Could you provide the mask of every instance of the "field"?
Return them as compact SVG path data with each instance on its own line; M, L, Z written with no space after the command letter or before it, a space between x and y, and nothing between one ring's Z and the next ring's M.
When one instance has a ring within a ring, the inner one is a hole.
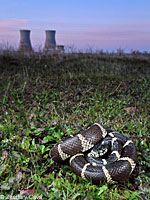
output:
M0 181L0 199L9 199L13 198L20 199L31 199L80 200L90 200L95 199L114 200L133 199L146 200L150 199L150 190L149 186L150 180L150 81L150 54L105 54L79 53L47 55L37 54L31 54L7 53L0 55ZM138 160L136 168L128 182L121 184L109 185L105 183L101 185L95 185L75 175L69 165L59 165L53 162L49 156L49 150L59 141L65 136L79 132L95 122L102 122L106 128L111 128L130 137L135 143L138 155Z

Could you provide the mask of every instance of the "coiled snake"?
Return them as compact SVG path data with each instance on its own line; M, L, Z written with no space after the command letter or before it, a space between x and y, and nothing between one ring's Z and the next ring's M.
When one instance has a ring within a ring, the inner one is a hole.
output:
M106 180L109 183L123 182L127 180L133 171L136 165L137 155L134 143L126 136L104 128L100 123L96 123L92 125L92 126L78 134L69 136L63 139L58 143L51 149L50 154L51 158L56 162L60 163L69 158L70 158L69 163L72 168L76 174L80 176L84 179L92 180L93 183L97 184Z

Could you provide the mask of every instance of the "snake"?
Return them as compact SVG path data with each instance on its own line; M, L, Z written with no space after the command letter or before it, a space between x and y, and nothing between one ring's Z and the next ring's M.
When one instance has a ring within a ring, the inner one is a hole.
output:
M110 184L122 183L128 180L135 168L137 160L137 154L135 145L133 141L127 136L123 134L117 133L116 131L109 129L105 129L101 123L94 123L88 128L73 135L70 135L62 139L61 141L54 145L50 151L50 156L52 160L58 163L62 163L68 159L69 163L75 174L83 178L91 181L95 184L99 184L105 181Z

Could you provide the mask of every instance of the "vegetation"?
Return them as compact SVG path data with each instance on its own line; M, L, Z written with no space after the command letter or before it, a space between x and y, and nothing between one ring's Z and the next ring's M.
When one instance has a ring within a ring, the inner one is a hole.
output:
M97 199L111 200L122 199L136 199L145 200L150 198L150 190L149 186L150 180L150 109L150 54L145 54L133 53L129 55L121 54L104 54L103 52L95 54L89 53L54 54L54 55L11 53L6 52L0 56L0 181L0 199L7 199L12 197L28 199L88 200ZM65 136L76 133L84 129L95 122L103 122L106 128L112 128L119 132L127 135L135 142L138 154L138 159L137 166L129 181L123 184L108 185L107 183L100 185L95 185L75 175L69 165L59 165L53 162L49 156L49 151L53 145L59 141Z

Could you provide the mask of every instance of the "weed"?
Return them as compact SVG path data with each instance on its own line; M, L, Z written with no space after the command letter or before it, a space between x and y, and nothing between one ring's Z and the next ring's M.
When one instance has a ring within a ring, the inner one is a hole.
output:
M150 82L149 54L144 55L135 53L130 55L125 55L119 51L117 52L121 55L105 54L77 53L57 55L51 55L51 56L39 54L28 56L21 54L14 54L0 55L0 163L0 174L1 184L0 189L1 197L5 197L19 195L18 198L25 197L30 198L79 200L80 199L113 199L146 199L150 198L149 184L150 180L149 168L150 158L149 144L150 136L150 103L150 92L149 88ZM97 186L88 181L83 180L74 174L69 166L61 166L53 162L49 156L49 151L54 144L58 142L65 136L76 133L81 130L97 121L102 121L107 128L112 128L121 133L128 135L135 142L138 154L138 161L136 169L131 178L127 183L114 185L110 186L105 183Z

